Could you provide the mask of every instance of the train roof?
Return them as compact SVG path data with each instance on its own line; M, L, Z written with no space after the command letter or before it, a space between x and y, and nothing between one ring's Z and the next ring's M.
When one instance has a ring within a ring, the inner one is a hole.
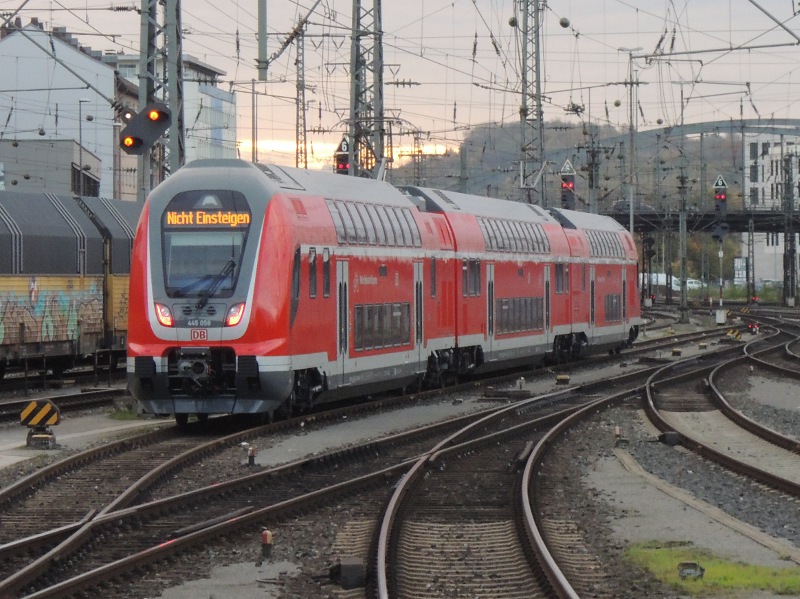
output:
M378 201L383 204L411 207L410 200L396 188L386 182L365 178L359 178L315 170L301 169L270 164L253 163L237 159L206 159L189 162L161 185L167 193L174 193L188 183L193 189L206 186L210 189L219 186L220 180L235 181L238 188L266 184L275 189L290 193L294 191L335 199L344 199L374 203Z
M71 196L59 196L49 193L30 193L6 191L0 193L0 274L51 274L56 275L103 274L103 242L100 232Z
M614 219L607 216L584 212L556 208L552 208L548 210L567 228L576 228L588 230L616 232L625 232L628 230Z
M425 203L424 209L429 212L462 213L491 218L507 219L532 222L558 224L555 218L545 210L537 206L518 202L437 189L411 186L405 186L400 189L411 196L423 199Z

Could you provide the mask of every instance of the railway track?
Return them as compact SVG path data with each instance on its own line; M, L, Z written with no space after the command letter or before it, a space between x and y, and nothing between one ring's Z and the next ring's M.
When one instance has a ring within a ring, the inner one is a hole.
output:
M128 396L124 387L110 387L108 388L95 388L81 389L76 392L66 393L55 395L37 395L35 399L39 401L51 400L58 408L60 412L67 413L110 406L117 399ZM29 397L25 399L18 399L0 400L0 422L12 422L19 421L20 414L35 397Z
M115 550L103 545L102 558L107 560L108 555L127 554L126 562L128 567L137 560L147 562L163 552L175 551L194 543L202 542L211 535L225 534L220 528L226 523L219 523L220 514L235 527L245 527L276 517L286 509L297 509L306 502L319 502L318 496L326 497L352 491L346 490L350 483L334 482L305 494L297 495L294 499L277 497L268 501L269 507L259 508L251 503L244 502L225 503L220 500L209 501L204 495L208 490L199 489L188 494L191 508L168 495L132 509L129 521L120 528L126 532L122 536L129 542L123 547ZM71 566L68 573L54 571L50 566L42 569L44 565L56 562L65 563L66 555L58 557L59 543L70 552L74 552L75 541L62 536L50 538L50 550L28 567L17 562L13 569L17 573L7 577L0 590L24 588L35 596L59 596L74 583L82 588L95 584L93 576L104 580L114 577L121 565L99 565L90 558L86 560L80 582L62 580L65 574L75 575L75 568ZM114 537L115 533L105 528L107 522L119 517L120 512L112 516L109 512L126 504L127 502L117 502L114 508L101 509L98 516L90 514L83 523L77 517L72 529L64 533L87 537L87 530L97 529L98 533L91 532L92 539L96 533L102 539ZM409 468L403 462L408 456L392 457L392 464L376 471L374 465L369 474L358 476L356 485L384 487L394 476L398 476L397 469ZM250 490L258 485L251 475L223 485L216 484L213 493L221 496L242 495L241 489ZM159 495L152 483L147 489L125 494L144 500ZM155 530L143 540L129 537L130 532L151 527ZM208 504L209 512L206 517L197 511L196 505ZM151 525L153 514L159 514L161 521L158 525ZM335 463L338 470L343 459L340 455L327 464ZM164 539L174 538L165 549L159 549ZM0 555L13 555L13 547L4 546L9 552ZM92 546L83 539L80 546ZM368 447L367 453L375 452L375 447ZM199 470L213 470L200 465ZM186 458L185 462L193 462L194 458ZM410 453L422 452L419 448ZM227 441L229 447L235 441ZM307 465L300 469L305 473ZM92 553L83 549L80 553ZM180 518L174 513L183 513ZM254 436L250 430L246 435ZM172 471L169 466L164 471Z
M782 368L762 358L772 355L776 349L795 342L796 338L785 332L776 331L771 335L754 341L746 346L746 356L725 363L709 373L706 385L699 389L697 383L681 375L669 380L669 395L660 393L661 383L648 383L645 408L651 421L663 432L672 436L674 441L731 470L763 483L795 497L800 497L800 474L796 466L800 448L800 442L758 424L732 408L720 391L715 381L732 368L747 368L750 360L795 379L800 378L800 370Z
M107 366L73 368L63 373L54 374L50 370L8 371L0 380L0 394L6 395L24 393L69 387L93 386L106 385L110 387L124 382L126 377L125 368L115 368L109 369Z
M430 456L420 459L399 484L383 517L378 547L377 594L380 598L404 597L447 596L445 589L458 589L468 596L485 592L490 587L497 596L577 597L575 586L594 596L614 597L614 590L605 595L597 587L605 577L604 569L584 549L578 524L563 518L539 519L532 511L528 493L532 490L532 473L544 456L553 422L515 425L470 441L459 438L474 431L463 431L433 449ZM626 399L637 403L635 386L615 394L610 384L601 391L609 397L591 402L569 416L564 412L559 414L559 423L570 422L571 417L582 417ZM569 577L562 572L562 563L569 570Z
M34 596L56 596L65 589L60 584L71 584L61 579L66 575L74 576L79 570L89 574L107 562L109 556L150 552L168 540L183 537L213 526L219 519L247 521L251 511L261 519L267 515L257 508L254 496L264 505L279 506L278 513L291 504L302 504L317 495L326 500L351 486L356 487L367 483L385 486L391 483L388 473L401 474L410 458L424 452L431 444L431 437L446 435L450 430L485 417L477 414L350 449L263 472L249 474L194 491L161 499L119 512L113 510L126 508L130 501L115 500L90 521L75 523L67 532L63 528L50 540L61 544L26 567L14 562L0 588L1 593L24 588L24 592L39 593ZM534 411L539 414L564 409L563 405L582 401L572 392L562 392L537 406ZM13 548L19 555L28 555L32 545L18 541ZM41 584L55 587L54 595L42 594ZM101 549L92 552L93 539L104 539ZM126 496L141 495L141 489L134 493L128 490ZM227 445L237 442L241 437L226 440ZM41 534L30 543L41 543ZM296 479L300 473L303 483L299 486ZM80 558L74 555L79 542ZM645 372L626 376L644 377ZM507 417L499 417L501 427ZM56 561L56 551L62 553Z

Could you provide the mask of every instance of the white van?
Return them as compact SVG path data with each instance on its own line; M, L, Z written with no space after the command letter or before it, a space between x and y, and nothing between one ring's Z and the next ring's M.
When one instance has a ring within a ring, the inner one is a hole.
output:
M665 288L667 283L667 275L664 273L653 273L647 274L641 273L641 286L647 286L648 280L654 289L658 287ZM686 282L688 290L702 289L702 282L699 280L691 278L687 278ZM680 291L681 287L681 281L679 276L673 274L671 287L673 291Z

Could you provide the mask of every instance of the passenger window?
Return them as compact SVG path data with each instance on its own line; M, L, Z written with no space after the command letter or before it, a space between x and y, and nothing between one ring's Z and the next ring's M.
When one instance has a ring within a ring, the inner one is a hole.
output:
M403 244L408 247L412 246L413 242L410 230L401 209L397 208L393 209L394 216L396 216L403 239Z
M381 245L386 245L387 241L386 233L375 206L371 205L367 205L366 208L374 230L375 230L377 243Z
M367 210L367 206L363 204L356 204L356 207L365 227L367 243L371 244L375 244L377 239L375 230L373 226Z
M360 244L363 244L367 242L366 230L365 226L357 209L355 204L347 203L346 205L355 227L355 241Z
M382 338L384 347L391 347L393 343L392 336L392 304L388 303L383 305L383 323L382 321L383 331Z
M323 295L326 299L330 296L331 280L331 266L329 250L328 248L323 248Z
M384 327L384 317L385 313L383 304L374 305L375 310L374 321L374 334L373 341L375 349L379 349L385 346Z
M374 346L373 334L374 336L374 309L377 306L370 305L366 305L365 308L364 333L364 349L372 349Z
M487 249L492 250L497 250L497 244L495 238L494 231L490 225L490 221L486 219L481 219L481 225L485 233L487 244Z
M471 260L469 266L469 286L470 284L469 295L474 296L480 296L481 281L480 260Z
M462 297L468 297L469 291L469 282L468 261L465 259L463 259L462 264Z
M400 345L402 338L402 329L401 325L402 321L401 304L395 302L392 306L392 345Z
M436 258L432 258L430 265L430 277L431 297L436 297L436 280L437 276L436 269Z
M377 206L375 208L386 235L386 243L391 246L396 245L395 235L385 207L383 206Z
M337 202L337 206L339 207L339 212L344 224L347 242L352 243L357 243L356 228L351 216L344 202Z
M411 313L410 308L410 303L403 303L401 313L401 329L402 335L401 342L404 346L410 342L411 321L410 316Z
M565 278L565 264L555 264L555 293L559 294L564 293L566 289Z
M513 243L511 233L508 226L506 222L501 220L498 223L501 229L501 234L503 238L504 247L506 251L515 251L515 246Z
M355 345L355 349L359 351L364 349L364 339L363 335L364 319L364 307L360 305L356 305L354 311Z
M295 250L293 262L291 287L290 308L290 327L292 326L298 311L299 305L301 281L301 251L299 247Z
M347 241L346 233L343 221L338 207L336 203L330 200L327 200L327 204L333 221L339 243L343 243Z
M418 227L416 223L410 210L408 209L403 209L403 214L405 217L409 229L411 233L411 243L416 247L421 247L421 239Z
M530 247L528 241L527 235L525 233L523 225L515 222L514 225L517 237L519 241L520 251L530 252Z
M310 248L309 253L309 298L316 298L317 294L317 273L316 248Z

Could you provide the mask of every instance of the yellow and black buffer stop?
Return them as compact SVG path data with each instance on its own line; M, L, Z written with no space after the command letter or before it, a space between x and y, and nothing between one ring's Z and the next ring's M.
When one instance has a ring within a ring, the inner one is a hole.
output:
M49 400L33 400L24 408L20 414L20 423L31 428L39 428L56 425L60 422L60 415L58 407Z

